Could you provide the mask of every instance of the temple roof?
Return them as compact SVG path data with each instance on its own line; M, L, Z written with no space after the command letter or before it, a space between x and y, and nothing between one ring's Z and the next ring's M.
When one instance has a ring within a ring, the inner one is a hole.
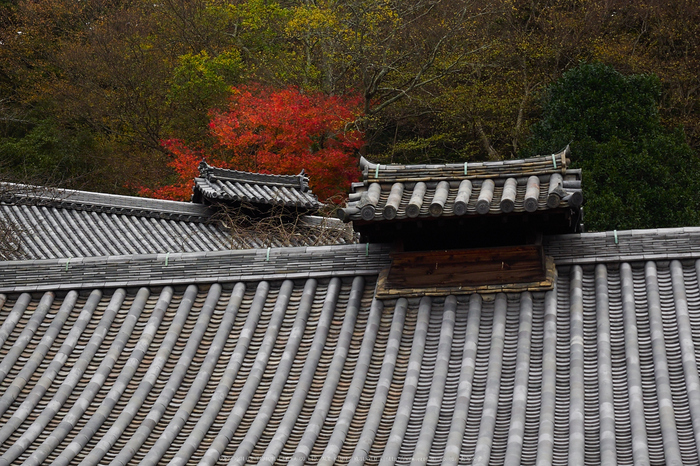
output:
M72 202L51 196L49 205L40 204L42 194L0 204L1 218L44 225L26 236L37 252L29 257L0 262L0 464L118 465L145 464L334 464L371 465L699 464L700 456L700 227L544 236L541 246L553 273L549 286L515 291L497 287L463 292L438 288L423 294L379 293L381 276L392 263L392 246L381 244L346 244L230 250L205 245L207 207L162 203L163 216L188 215L191 219L163 218L148 200L76 193ZM160 251L154 244L135 251L103 242L111 230L111 243L129 242L131 248L187 226L201 238L186 249ZM114 233L119 224L129 225L128 235Z
M0 414L0 464L55 462L59 464L213 464L218 461L228 464L351 464L457 464L568 464L573 458L592 465L615 459L620 464L697 464L699 451L694 426L700 419L697 357L700 346L700 251L678 244L700 244L700 228L618 233L616 244L610 235L583 234L549 238L547 247L557 264L557 279L551 291L376 299L376 276L388 261L389 248L360 245L181 254L107 257L68 262L64 259L5 262L0 269ZM617 255L599 256L596 237L620 248ZM631 253L639 239L648 242L647 257ZM576 243L578 249L557 255Z
M298 175L280 175L252 173L213 167L202 161L199 167L200 176L195 179L193 201L197 203L219 201L249 204L253 206L274 206L287 208L302 209L306 211L317 211L322 205L311 191L308 182L308 178L303 171Z
M568 148L557 154L520 160L437 165L381 165L362 160L364 182L354 184L347 207L338 212L343 221L369 222L463 216L498 215L517 213L540 213L548 210L571 208L577 210L583 202L580 171L568 169Z

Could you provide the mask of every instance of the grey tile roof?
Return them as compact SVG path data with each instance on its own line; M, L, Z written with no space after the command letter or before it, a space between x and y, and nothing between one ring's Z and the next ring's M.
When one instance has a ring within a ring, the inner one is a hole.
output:
M388 246L373 244L271 248L237 251L196 249L191 252L116 251L95 239L111 231L114 244L141 233L132 243L151 241L168 225L209 225L203 221L158 217L146 203L113 213L99 209L114 208L118 200L108 197L93 205L42 204L29 195L26 201L0 204L4 218L42 219L61 235L35 232L38 258L0 262L0 465L77 464L252 464L453 465L700 464L700 228L644 230L545 237L545 252L554 258L556 274L552 290L377 298L377 276L390 262ZM130 227L125 233L114 233L120 221ZM78 251L85 257L60 256Z
M123 288L88 288L74 291L0 294L0 464L216 464L531 464L698 464L700 397L697 359L700 355L700 260L641 261L559 266L556 287L552 291L384 300L373 299L375 278L366 276L239 281L201 285Z
M377 269L385 266L388 250L376 245L181 254L166 258L160 255L87 258L71 265L64 260L15 261L3 264L0 322L0 464L55 462L59 464L188 464L193 462L239 464L327 463L432 464L596 464L615 461L621 464L698 464L700 397L697 359L700 349L700 253L671 253L672 244L696 244L700 228L618 233L618 240L634 237L649 244L648 255L667 250L664 260L639 258L631 248L601 264L586 263L585 248L575 258L557 255L558 277L553 291L373 300ZM551 237L549 252L595 243L596 234ZM33 293L20 292L20 284L34 283ZM598 257L598 248L592 245L587 254Z
M632 261L691 258L697 258L700 254L700 227L686 227L684 228L663 228L657 229L617 231L564 235L545 237L543 241L547 254L556 258L557 264L583 264L605 262L618 262L622 260Z
M194 202L201 202L205 199L212 201L226 201L256 205L275 206L290 208L299 208L315 212L322 205L311 191L308 184L308 178L303 172L298 175L278 175L253 173L224 169L210 166L203 162L199 166L200 177L195 178L194 197Z
M223 227L219 217L214 210L200 204L69 190L4 184L0 189L4 194L0 200L0 222L10 226L18 245L17 251L7 251L6 259L34 259L69 258L134 254L172 253L289 246L308 246L331 238L341 243L348 241L342 234L328 234L327 228L339 228L337 219L324 219L303 215L298 234L284 235L244 229L230 230Z
M124 214L98 212L59 207L0 204L0 217L15 225L20 238L20 248L16 255L19 258L48 258L102 256L122 254L142 254L162 252L185 252L229 249L231 241L227 234L213 223L174 220Z
M438 165L380 165L372 164L363 159L364 182L355 184L346 208L339 210L339 217L345 221L386 221L413 218L447 217L510 213L529 213L570 207L578 209L583 201L581 186L581 174L579 170L568 170L568 148L559 154L522 160Z

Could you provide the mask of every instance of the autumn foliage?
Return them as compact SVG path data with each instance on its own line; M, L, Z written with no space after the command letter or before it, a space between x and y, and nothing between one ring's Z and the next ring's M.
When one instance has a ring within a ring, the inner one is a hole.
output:
M309 174L312 190L322 200L347 192L351 182L358 179L359 173L356 155L364 143L363 134L351 126L360 112L361 98L302 93L298 88L275 89L256 85L233 88L228 109L224 111L212 111L209 129L215 141L212 147L201 149L190 148L182 140L172 139L163 141L163 145L173 156L169 165L176 171L178 178L174 183L157 189L141 188L140 195L170 199L186 200L190 197L199 162L204 157L210 165L250 172L282 174L297 174L304 170Z

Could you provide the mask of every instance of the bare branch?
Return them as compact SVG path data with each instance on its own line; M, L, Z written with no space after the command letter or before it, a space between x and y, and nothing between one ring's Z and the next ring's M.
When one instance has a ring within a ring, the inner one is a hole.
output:
M439 73L427 79L421 81L421 77L433 66L438 51L439 43L434 49L431 55L405 86L404 88L377 88L375 92L383 91L388 94L395 94L370 110L369 114L374 114L379 112L401 99L407 96L411 92L443 78L455 72L457 67L466 56L488 48L488 44L468 52L459 56L449 65Z
M488 154L489 160L499 160L501 159L500 155L492 145L480 121L476 120L474 123L484 149Z
M229 248L238 249L293 246L315 246L354 243L356 239L352 226L341 222L334 218L323 216L315 216L301 215L275 206L264 212L250 204L243 204L237 207L226 205L217 205L217 213L211 220L228 231L229 237Z

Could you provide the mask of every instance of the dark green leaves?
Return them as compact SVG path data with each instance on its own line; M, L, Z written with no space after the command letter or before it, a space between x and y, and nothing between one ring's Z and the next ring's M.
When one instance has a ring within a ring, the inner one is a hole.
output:
M686 142L682 131L668 132L661 126L658 114L658 102L661 94L659 79L654 75L642 74L625 76L608 66L598 63L581 65L564 74L561 79L548 89L542 119L533 129L533 135L527 150L528 154L555 152L570 142L573 155L574 166L583 169L584 196L587 200L584 222L588 230L603 230L681 226L700 224L700 161Z

